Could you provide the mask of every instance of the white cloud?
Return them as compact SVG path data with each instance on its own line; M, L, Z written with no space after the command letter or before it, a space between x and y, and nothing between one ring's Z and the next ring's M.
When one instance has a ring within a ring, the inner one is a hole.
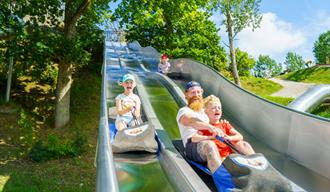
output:
M261 54L265 55L269 55L275 58L281 55L285 54L289 51L292 51L305 43L307 38L305 33L299 30L293 29L292 24L281 20L273 13L264 13L263 18L260 25L260 28L255 29L253 32L251 28L246 28L238 34L238 40L237 44L240 49L248 52L248 53L256 58Z

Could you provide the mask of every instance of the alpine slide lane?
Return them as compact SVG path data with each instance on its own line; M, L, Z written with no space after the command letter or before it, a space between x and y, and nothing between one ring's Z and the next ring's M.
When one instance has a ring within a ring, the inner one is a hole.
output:
M210 93L220 96L222 100L223 104L225 118L229 120L244 136L245 140L251 143L257 152L263 153L273 166L285 176L301 187L295 186L296 191L304 190L311 191L329 191L329 177L325 177L329 170L329 164L323 171L323 176L315 167L309 168L296 159L291 157L288 153L278 149L278 146L273 147L274 142L279 145L276 141L277 134L271 135L265 138L260 138L260 134L253 134L253 131L245 128L241 121L233 116L233 113L226 101L226 96L216 91L211 91L215 89L211 83L204 82L202 77L195 74L191 69L184 73L186 67L191 68L191 64L185 60L181 60L173 61L173 65L176 71L171 75L173 82L168 78L155 73L146 71L146 68L150 70L155 70L155 65L141 59L130 59L117 57L106 61L106 80L104 84L107 88L105 96L107 102L105 107L114 106L114 97L123 90L118 86L117 82L123 74L129 72L137 75L138 83L137 90L143 104L143 112L144 120L147 120L155 125L158 136L162 143L163 152L157 156L153 155L130 154L120 155L113 154L113 159L116 175L115 179L110 175L112 182L118 184L118 188L113 188L113 191L202 191L215 190L214 186L210 185L207 181L203 181L181 157L171 143L171 140L179 138L179 133L175 118L178 109L180 105L175 89L182 88L185 83L190 79L200 81L206 91L206 96ZM328 145L324 147L318 145L321 149L315 151L324 150L325 155L313 158L320 163L329 156ZM108 190L102 190L102 186L105 181L98 183L101 176L98 171L97 191L110 191ZM311 117L321 121L321 128L315 128L323 130L322 122L325 121L325 125L329 125L329 121L321 118ZM305 150L305 155L310 156L314 154L312 151ZM244 105L238 96L236 102ZM256 122L261 121L260 116L254 119ZM272 124L272 119L268 117L268 124ZM263 108L255 107L265 113ZM324 136L329 136L329 132L326 131ZM299 124L311 123L306 121ZM212 73L206 77L212 77ZM280 139L282 143L286 139ZM282 107L275 104L275 107ZM298 112L299 115L306 115ZM321 161L319 158L326 158ZM172 84L168 84L169 79ZM234 101L235 96L231 96ZM311 138L313 143L315 139ZM325 139L325 143L329 142ZM268 101L262 101L268 103Z

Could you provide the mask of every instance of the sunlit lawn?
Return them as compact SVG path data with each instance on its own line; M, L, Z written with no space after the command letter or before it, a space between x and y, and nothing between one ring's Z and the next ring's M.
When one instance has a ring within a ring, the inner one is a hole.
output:
M315 66L310 68L300 70L295 72L293 72L280 76L283 79L285 79L293 81L310 83L323 84L330 84L330 67Z
M241 80L242 87L257 95L262 97L273 102L286 106L290 104L295 98L288 98L284 97L272 96L270 95L280 90L282 86L271 81L266 79L251 77L242 77ZM284 75L280 76L280 78L299 81L304 82L308 82L320 84L325 84L330 83L330 67L313 67ZM329 105L322 105L310 113L328 118L330 118L330 109Z

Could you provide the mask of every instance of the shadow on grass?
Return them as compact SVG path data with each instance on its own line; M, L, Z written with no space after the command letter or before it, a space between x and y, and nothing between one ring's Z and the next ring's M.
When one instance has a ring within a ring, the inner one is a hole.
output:
M79 156L70 158L66 157L39 163L35 163L27 159L26 154L26 148L22 144L22 136L18 122L20 116L18 112L13 114L6 114L0 113L0 192L37 192L44 191L48 192L59 191L95 191L96 171L93 163L95 153L97 138L97 132L99 117L99 103L101 79L99 74L87 72L78 76L71 90L71 116L70 123L62 129L54 129L51 122L54 106L54 95L49 93L45 94L40 92L39 88L31 88L29 93L18 87L13 92L12 99L15 103L26 110L28 115L27 119L34 118L35 124L33 128L36 129L36 139L46 138L50 134L62 135L61 140L72 137L78 130L83 135L87 135L87 151Z

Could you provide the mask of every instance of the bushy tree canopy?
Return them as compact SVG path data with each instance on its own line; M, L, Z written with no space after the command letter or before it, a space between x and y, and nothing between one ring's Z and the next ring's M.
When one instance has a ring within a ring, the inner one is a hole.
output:
M224 17L223 23L225 26L228 34L230 54L231 65L232 73L234 80L237 85L240 85L240 81L238 71L238 66L236 60L234 43L234 39L236 35L246 27L250 27L253 29L258 28L262 18L259 12L259 8L261 0L211 0L211 4L213 4L216 9L219 9L221 13Z
M0 6L0 30L5 34L11 34L9 39L7 39L8 35L3 35L2 41L0 41L0 47L2 52L9 51L14 54L15 66L15 71L19 74L23 74L31 76L35 80L40 81L40 75L51 65L56 64L61 60L66 60L76 65L75 67L88 63L91 51L95 48L95 44L101 45L102 39L102 33L95 24L101 21L102 15L100 14L101 10L108 9L108 1L101 0L97 1L86 11L86 15L78 20L76 31L79 32L70 40L64 38L64 17L66 6L66 1L62 0L49 1L37 0L17 0L15 1L3 1ZM76 8L84 1L74 1L72 10Z
M284 62L287 67L287 71L290 72L296 71L304 68L305 63L302 57L302 56L299 55L293 52L288 52L286 56L286 58L285 62Z
M260 77L264 78L267 77L272 77L280 74L282 70L282 66L279 64L274 60L269 57L271 56L265 55L259 55L258 59L254 68L254 73L256 77Z
M14 57L15 62L14 67L16 75L27 75L37 81L52 81L53 85L56 84L56 103L55 126L60 127L64 125L69 121L70 113L70 89L73 81L72 76L77 67L87 64L90 60L91 54L95 49L95 45L101 45L103 39L102 33L95 24L100 23L103 14L109 10L109 0L79 0L75 1L67 0L19 0L11 1L1 1L0 8L0 28L6 35L0 35L0 52L10 52Z
M250 57L247 52L241 51L238 47L236 50L236 56L237 66L238 72L240 76L249 76L250 74L250 70L255 66L256 62L254 59L255 58Z
M217 33L218 29L214 26L216 25L207 19L211 16L207 11L207 1L201 1L197 0L191 1L186 0L180 1L154 0L128 0L120 2L121 3L116 11L116 14L122 26L126 28L128 40L138 40L142 46L146 46L151 45L161 52L165 52L172 57L187 57L195 59L211 65L215 68L217 68L226 61L226 57L224 49L219 46L220 38Z
M319 36L318 40L314 43L314 47L313 49L314 55L318 64L330 64L330 31L327 31Z

